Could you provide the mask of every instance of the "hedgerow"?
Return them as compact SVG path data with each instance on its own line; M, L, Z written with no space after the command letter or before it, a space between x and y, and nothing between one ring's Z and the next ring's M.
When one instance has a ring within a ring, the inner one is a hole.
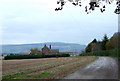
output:
M116 57L120 58L119 55L120 48L114 48L116 49L109 50L105 50L95 51L86 53L82 53L78 56L109 56Z
M9 55L5 56L4 60L5 58L5 60L14 59L28 59L41 58L45 58L58 57L69 57L71 55L67 54L58 54L46 55L19 55L15 54L17 55Z

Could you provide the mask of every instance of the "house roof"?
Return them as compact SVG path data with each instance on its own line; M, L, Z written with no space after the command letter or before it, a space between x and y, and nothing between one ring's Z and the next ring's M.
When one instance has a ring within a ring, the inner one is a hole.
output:
M59 49L51 49L46 46L46 45L42 48L42 50L45 49L49 49L47 50L51 53L54 53L59 52Z
M50 50L46 45L42 48L42 49L46 48Z
M59 52L59 49L50 49L50 52Z

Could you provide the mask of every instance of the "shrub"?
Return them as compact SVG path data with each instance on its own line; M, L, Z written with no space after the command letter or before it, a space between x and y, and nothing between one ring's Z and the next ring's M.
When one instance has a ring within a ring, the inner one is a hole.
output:
M82 53L78 56L109 56L116 57L120 58L118 54L119 54L120 48L114 48L116 49L108 50L103 50L97 51L86 53Z

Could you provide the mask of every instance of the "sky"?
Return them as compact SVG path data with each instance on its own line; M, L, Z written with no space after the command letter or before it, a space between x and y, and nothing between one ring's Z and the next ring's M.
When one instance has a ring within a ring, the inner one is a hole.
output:
M89 14L86 13L84 9L84 7L74 6L70 3L69 2L65 5L63 10L61 11L57 11L57 13L54 9L59 5L56 4L56 0L0 0L0 31L1 39L2 39L0 44L22 44L35 43L54 42L59 42L74 43L83 44L87 45L90 42L95 38L98 40L102 40L102 39L105 33L110 38L114 33L118 31L118 15L114 13L114 9L116 8L115 3L106 6L106 11L103 13L101 13L99 9L97 9Z

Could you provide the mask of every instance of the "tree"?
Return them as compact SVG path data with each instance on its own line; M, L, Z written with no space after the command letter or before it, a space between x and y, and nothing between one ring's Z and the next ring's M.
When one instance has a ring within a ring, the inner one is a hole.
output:
M85 50L86 52L90 52L93 51L93 47L95 47L97 43L97 40L95 38L93 41L88 44Z
M106 50L106 45L109 39L108 38L106 34L105 34L101 43L101 48L102 50Z
M85 51L86 53L91 52L92 48L92 43L89 43L85 49Z
M95 10L95 8L99 8L102 13L104 12L107 4L111 4L114 0L90 0L90 3L88 0L88 5L85 6L85 13L86 11L88 15L90 12ZM63 0L59 0L58 2L57 0L57 4L60 4L60 7L56 8L55 11L57 11L62 10L64 5L68 2L69 2L73 3L71 4L75 6L80 6L81 7L84 0L66 0L68 1ZM116 2L116 4L117 6L114 12L114 13L119 14L120 14L120 1L118 0ZM103 3L107 3L105 4L103 6Z
M108 50L116 48L120 48L120 32L118 32L114 34L107 43L106 45L106 49L108 49Z
M43 53L39 50L37 49L39 48L33 48L35 49L31 48L30 50L30 52L31 50L30 55L41 55Z
M95 39L91 42L93 43L97 43L97 40Z

